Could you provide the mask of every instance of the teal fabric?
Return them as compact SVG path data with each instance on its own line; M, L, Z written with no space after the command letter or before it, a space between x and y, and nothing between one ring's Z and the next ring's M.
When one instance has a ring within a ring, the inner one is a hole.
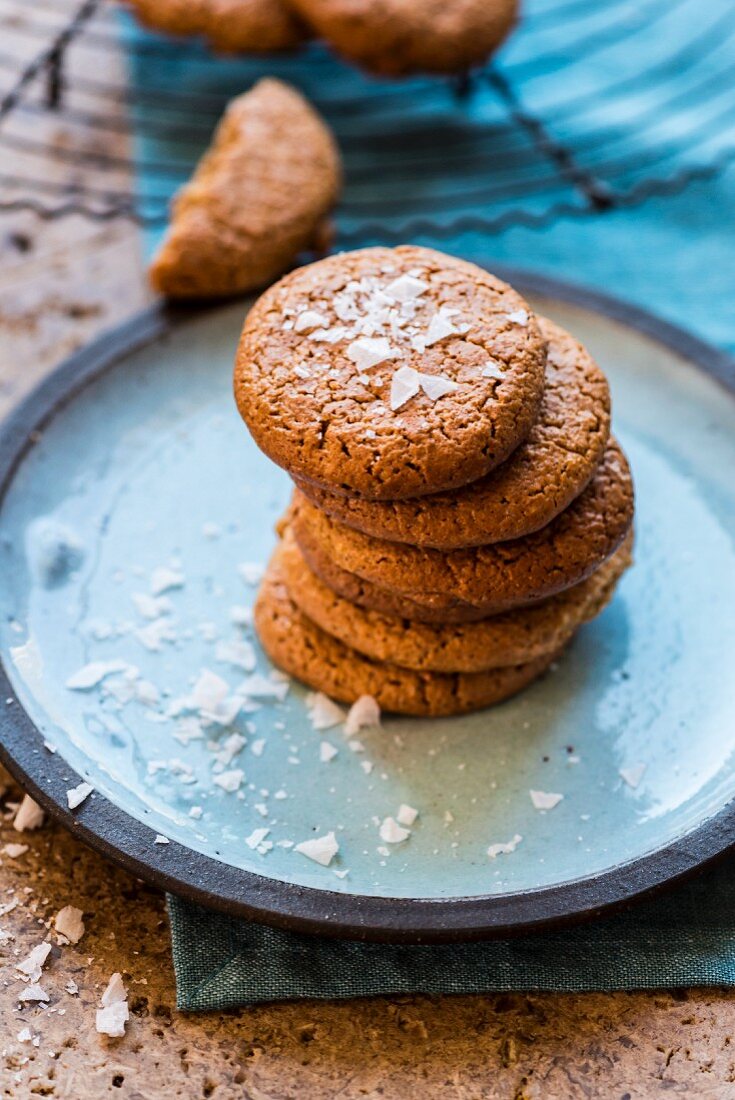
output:
M179 1008L192 1011L232 1007L267 1001L307 998L348 998L384 993L462 993L518 990L575 991L621 990L683 986L735 986L735 877L732 860L667 894L639 904L624 913L557 932L493 942L431 946L397 946L338 941L290 933L219 915L177 898L168 898Z
M468 97L460 100L446 82L418 78L398 84L374 82L335 60L318 45L289 58L213 59L200 45L171 45L128 24L138 203L150 251L160 238L168 200L200 154L225 101L268 72L298 85L320 107L338 136L346 166L346 189L337 217L336 247L411 239L492 264L509 263L624 297L725 348L735 349L735 167L735 10L729 0L615 0L527 0L523 24ZM351 997L378 993L499 991L515 989L602 990L681 985L735 985L735 880L731 861L662 897L577 928L501 942L433 947L393 947L321 940L222 917L171 896L169 903L179 1008L197 1011L297 997Z

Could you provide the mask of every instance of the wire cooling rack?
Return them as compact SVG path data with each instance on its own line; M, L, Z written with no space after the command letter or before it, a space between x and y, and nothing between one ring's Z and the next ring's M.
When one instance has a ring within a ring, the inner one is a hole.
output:
M327 118L337 137L345 160L346 185L336 224L340 246L373 240L391 243L410 236L446 237L464 231L496 232L513 225L544 225L564 215L585 216L668 194L723 171L735 157L735 5L727 0L527 0L521 25L494 61L460 80L417 78L399 82L375 81L333 58L320 43L290 56L215 58L197 41L168 39L142 30L110 0L0 0L0 210L31 210L46 220L74 213L99 222L127 218L155 233L166 223L169 200L205 148L226 101L269 73L299 86Z

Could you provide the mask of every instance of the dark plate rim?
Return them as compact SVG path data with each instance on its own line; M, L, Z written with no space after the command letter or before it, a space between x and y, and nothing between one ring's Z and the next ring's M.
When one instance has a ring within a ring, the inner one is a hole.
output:
M45 750L43 737L21 705L0 658L0 760L43 809L91 847L144 880L181 897L228 914L290 930L357 940L423 943L488 939L559 927L617 909L690 875L735 846L735 805L729 805L676 842L598 874L549 887L503 895L454 898L388 898L342 893L297 885L234 868L172 840L168 845L154 845L155 831L96 792L72 813L67 808L66 791L81 779L60 755ZM166 336L180 325L210 312L213 306L173 308L158 303L69 357L19 404L0 427L0 507L19 464L51 418L99 376L142 347ZM621 300L591 290L520 269L491 264L491 268L524 292L588 309L634 329L664 345L720 383L735 397L735 360L683 330Z

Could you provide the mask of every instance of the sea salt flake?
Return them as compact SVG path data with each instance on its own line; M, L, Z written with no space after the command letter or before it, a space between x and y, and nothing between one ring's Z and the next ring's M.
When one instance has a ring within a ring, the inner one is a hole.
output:
M263 577L264 568L261 563L249 562L243 562L238 565L237 569L240 576L246 584L253 586L258 584Z
M420 374L414 367L402 366L392 376L389 402L391 410L395 412L402 407L418 393L420 388Z
M202 739L203 733L199 718L195 716L185 716L177 720L175 729L172 736L183 745L188 745L191 741Z
M57 913L54 923L56 933L72 944L77 944L84 934L85 928L83 921L83 910L68 904Z
M430 321L426 335L424 337L424 346L429 347L450 336L457 335L459 331L450 318L449 312L441 307L438 312L433 315Z
M504 377L504 372L500 365L497 362L490 360L484 366L481 373L483 377L492 378L500 380Z
M49 996L43 988L39 984L35 982L26 986L20 993L17 999L21 1002L49 1002Z
M219 705L225 700L229 693L229 686L224 679L208 669L203 669L194 685L191 696L191 704L194 709L211 711L215 711Z
M357 753L363 753L365 750L365 746L360 740L356 739L351 739L348 741L348 745L352 752Z
M237 693L245 696L257 698L275 698L281 702L289 692L290 681L280 679L273 673L270 677L266 677L259 673L253 673L238 685Z
M240 627L246 627L252 625L253 617L252 608L241 605L232 605L229 610L229 617L231 622Z
M410 830L403 827L392 816L388 816L382 821L379 831L380 839L387 843L393 844L402 842L410 837Z
M529 795L535 809L540 810L551 810L557 806L564 798L563 794L560 794L535 790L529 790Z
M168 845L170 842L169 838L162 834L155 834L154 844L159 845Z
M419 811L412 807L406 804L401 804L396 815L396 820L400 825L409 827L413 825L419 815Z
M326 763L335 758L338 754L338 749L333 744L323 739L320 744L319 757L321 763Z
M183 573L177 570L166 567L157 567L151 575L150 584L151 593L155 596L158 596L169 590L176 589L183 587L185 583L185 577Z
M134 593L131 598L136 609L141 616L148 620L154 620L159 618L172 612L172 606L171 602L167 597L163 596L156 597L145 593Z
M254 808L263 818L267 817L269 813L268 806L264 803L254 803Z
M247 743L247 739L243 735L238 732L234 732L224 740L215 755L215 759L220 763L226 766L230 764L236 755L240 753Z
M13 826L16 831L21 832L34 830L42 826L44 821L44 814L42 810L32 798L26 794L22 800L13 820Z
M311 378L311 372L305 366L301 364L297 364L293 369L294 374L298 377L304 380Z
M410 275L401 275L384 288L384 293L395 300L402 302L412 301L424 294L429 288L429 284L420 279L414 277Z
M333 830L323 836L303 841L295 845L294 850L323 866L328 866L339 850L339 846Z
M512 311L507 314L508 320L512 323L521 326L525 326L528 324L529 316L527 311L521 308L520 310Z
M499 854L508 854L512 853L523 839L521 835L515 834L511 840L505 843L495 843L490 845L487 850L487 854L491 859L495 859Z
M629 767L620 769L619 774L624 781L630 788L635 789L639 786L644 774L647 769L647 765L643 763L638 763Z
M313 310L305 310L297 316L294 322L294 331L297 333L307 333L319 328L328 328L328 319L322 314Z
M373 337L363 336L352 342L347 346L346 352L348 357L356 366L361 373L383 362L395 359L400 355L399 350L392 347L387 337Z
M192 806L189 811L188 816L193 819L198 820L202 818L203 812L203 808L200 806Z
M319 342L335 344L349 335L349 331L345 326L338 326L319 328L309 333L309 339Z
M127 998L127 993L120 972L113 973L101 998L101 1002L102 1007L109 1007L115 1004L124 1002Z
M365 760L360 762L360 766L366 775L369 775L373 772L374 764L370 761Z
M125 1025L129 1018L129 1011L127 1001L127 993L120 973L114 973L111 978L101 1000L102 1007L97 1010L95 1024L97 1032L112 1037L122 1037L125 1032Z
M125 661L119 660L89 662L66 680L65 686L71 690L88 690L98 685L108 676L125 671L130 667Z
M26 976L33 983L37 983L41 975L43 966L51 950L51 944L47 942L43 942L34 947L26 958L15 964L15 969Z
M380 708L375 698L369 695L362 695L351 706L345 721L345 734L350 737L363 729L379 728L381 715Z
M320 692L312 693L307 694L306 702L312 727L315 730L323 730L331 728L344 722L346 717L345 710L324 694Z
M239 789L244 779L244 772L240 769L231 769L213 777L213 782L225 791L229 793L236 791Z
M78 984L71 978L64 986L66 992L71 995L75 995L78 994L79 990Z
M22 1042L31 1042L33 1039L33 1034L29 1028L25 1026L17 1035L17 1041Z
M253 671L256 666L256 655L253 646L245 640L236 640L234 641L219 641L215 649L215 659L247 672Z
M71 810L75 809L85 801L94 790L93 786L87 782L83 781L73 788L66 791L68 808Z
M257 757L263 756L262 755L266 744L266 740L264 738L260 738L252 742L251 748L251 752Z
M145 627L138 628L134 633L137 640L150 652L161 652L164 643L171 644L177 640L177 634L169 619L162 617L149 622Z
M6 843L1 851L10 858L13 859L17 859L23 856L29 849L28 845L16 843Z
M262 828L256 828L249 836L245 838L245 842L251 850L257 850L263 843L270 830L269 828L264 827Z
M431 401L436 401L447 394L455 391L459 388L459 384L441 375L430 375L421 373L419 377L421 389Z

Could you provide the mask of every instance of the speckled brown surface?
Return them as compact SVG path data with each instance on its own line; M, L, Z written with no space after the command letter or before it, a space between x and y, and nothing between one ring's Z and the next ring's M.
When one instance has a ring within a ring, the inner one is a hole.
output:
M31 850L18 862L0 855L0 897L3 905L17 897L18 906L0 919L0 926L15 938L0 949L0 1094L6 1100L48 1097L57 1100L200 1100L403 1100L415 1096L471 1100L643 1100L675 1096L722 1100L735 1096L735 994L714 990L574 995L530 994L446 997L402 996L351 1002L282 1004L188 1018L176 1011L167 924L162 896L96 856L61 829L50 824L25 839ZM141 307L145 282L135 235L128 226L94 227L76 218L42 226L29 214L0 217L0 413L67 352ZM77 948L55 949L44 981L63 1015L33 1008L19 1020L13 964L46 934L39 922L73 899L85 912L87 931ZM97 996L116 969L131 988L132 1017L124 1040L102 1040L92 1029ZM30 1026L44 1040L31 1049L14 1038L23 1026ZM0 16L22 21L29 6L14 0ZM23 839L4 821L0 821L0 847ZM80 993L76 999L59 992L76 970ZM18 167L8 155L8 172ZM109 52L99 58L109 68Z
M473 623L444 625L430 625L365 609L339 596L310 570L290 531L286 530L277 552L280 567L291 597L301 611L322 629L373 660L388 661L416 670L446 672L473 672L525 662L558 649L567 642L580 625L599 614L612 597L618 580L631 561L632 537L587 581L539 604Z
M275 79L264 79L229 103L210 145L191 177L173 200L170 226L149 270L152 286L159 292L173 298L205 298L226 296L265 286L295 262L297 255L312 246L338 194L342 176L338 149L327 126L297 90Z
M521 296L503 282L474 265L416 245L394 248L370 248L336 255L293 272L263 294L246 317L235 366L235 394L240 411L260 449L285 469L343 493L359 493L372 500L419 496L469 483L500 464L526 437L536 419L544 383L547 346L537 322ZM431 378L446 380L455 389L436 399L421 390L396 409L391 402L393 378L401 370L418 371ZM388 355L370 366L355 363L356 347L366 339L384 341ZM407 277L418 281L425 289L405 304L389 292L396 282ZM424 346L442 309L451 323L447 335ZM484 374L489 363L499 376Z
M297 482L303 494L322 510L348 525L371 536L443 550L449 550L520 538L544 527L585 489L603 455L610 429L610 396L606 378L587 351L573 336L541 316L539 322L548 342L546 382L538 418L527 437L504 464L484 478L448 493L397 501L366 501L361 498L332 493L306 480Z
M572 505L541 531L522 539L473 548L445 552L375 539L342 525L315 508L296 489L291 506L291 525L297 541L308 557L312 545L343 569L432 608L453 609L458 604L469 604L489 615L544 599L584 580L619 547L631 525L633 514L633 488L629 466L616 440L610 440L604 458L589 486Z
M215 49L225 52L267 52L293 48L302 42L310 33L286 0L125 0L141 21L150 28L177 35L203 35Z
M297 11L343 55L371 71L385 75L399 75L418 71L440 73L461 72L486 59L508 34L515 21L517 9L516 0L454 0L450 4L439 0L290 0Z
M301 612L291 598L284 582L278 549L271 559L260 587L254 609L254 621L260 642L273 663L312 688L342 702L351 704L364 695L374 696L382 710L418 716L445 716L465 713L501 702L527 686L547 669L557 654L553 651L524 663L470 673L421 672L369 659L322 630Z

